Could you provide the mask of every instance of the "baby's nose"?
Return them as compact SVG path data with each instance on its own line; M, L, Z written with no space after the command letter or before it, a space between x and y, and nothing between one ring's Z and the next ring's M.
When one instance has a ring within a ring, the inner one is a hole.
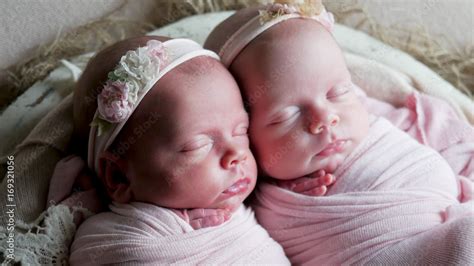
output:
M315 119L312 120L310 124L309 131L313 134L317 134L321 133L325 129L339 125L340 119L336 114L332 114L327 117L327 119L323 119L322 121Z
M247 158L247 154L244 149L234 148L232 148L227 151L224 155L221 161L221 164L224 169L229 169L238 165L239 164L243 163Z

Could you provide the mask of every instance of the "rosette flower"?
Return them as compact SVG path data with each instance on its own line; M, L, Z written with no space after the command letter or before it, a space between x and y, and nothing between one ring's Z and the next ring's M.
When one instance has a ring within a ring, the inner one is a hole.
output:
M132 111L133 104L129 100L129 90L126 83L119 81L108 81L104 86L103 90L98 97L98 111L102 119L112 123L118 123L123 121L128 118Z

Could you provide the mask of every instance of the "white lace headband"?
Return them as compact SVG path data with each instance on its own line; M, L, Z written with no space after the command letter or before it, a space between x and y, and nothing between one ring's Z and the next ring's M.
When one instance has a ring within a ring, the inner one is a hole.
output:
M327 30L331 32L334 24L334 18L332 13L326 11L322 5L320 10L317 14L305 15L300 11L299 7L285 4L269 4L265 10L259 10L259 14L251 19L237 30L224 44L218 53L221 58L222 63L227 67L229 67L238 54L254 39L268 29L277 24L286 20L294 18L306 18L315 20L322 24Z
M91 125L88 147L88 166L98 174L99 168L99 157L113 142L131 115L149 90L153 87L155 83L167 73L179 65L193 58L200 56L208 56L219 60L219 58L214 52L204 49L197 43L188 39L173 39L163 42L152 40L148 41L145 47L141 47L133 51L129 51L123 56L115 69L108 73L108 79L98 98L98 107Z

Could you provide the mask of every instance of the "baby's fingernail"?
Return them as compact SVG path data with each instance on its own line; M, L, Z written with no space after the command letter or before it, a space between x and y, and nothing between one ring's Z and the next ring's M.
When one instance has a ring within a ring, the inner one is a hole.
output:
M318 176L324 176L325 172L325 170L321 169L322 170L318 170L317 173Z
M324 195L326 193L327 189L327 187L323 185L323 186L317 188L317 192L315 192L319 195Z
M334 180L334 176L330 174L327 174L324 178L324 183L327 184L331 184Z

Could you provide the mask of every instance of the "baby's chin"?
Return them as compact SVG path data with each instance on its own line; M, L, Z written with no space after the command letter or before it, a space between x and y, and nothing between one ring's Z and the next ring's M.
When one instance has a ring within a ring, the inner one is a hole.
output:
M330 157L321 159L322 158L312 158L308 161L312 160L312 163L309 164L302 167L298 168L299 170L292 173L291 172L281 171L286 173L285 177L277 174L273 175L270 174L271 177L280 180L291 180L307 176L311 176L317 172L323 170L327 173L334 173L344 160L346 156L345 154L335 154ZM297 167L293 167L295 170Z
M238 209L243 202L249 195L251 193L247 193L240 195L236 195L221 202L214 204L208 208L217 209L224 209L229 211L233 213L234 212Z
M337 154L329 158L328 158L324 165L315 171L317 171L321 169L325 170L326 173L334 173L336 170L342 163L345 157L347 157L342 154Z
M248 185L247 189L241 192L237 192L236 194L230 194L223 192L217 197L215 202L207 207L205 208L218 209L225 209L231 212L235 212L244 201L251 193L255 187L256 183L256 179L251 179L250 183Z
M312 169L309 169L308 173L313 173L320 170L325 170L326 173L333 173L341 166L344 161L354 150L357 143L351 141L347 141L344 150L340 152L331 155L327 157L314 156L314 157L310 159L314 162L311 165Z

